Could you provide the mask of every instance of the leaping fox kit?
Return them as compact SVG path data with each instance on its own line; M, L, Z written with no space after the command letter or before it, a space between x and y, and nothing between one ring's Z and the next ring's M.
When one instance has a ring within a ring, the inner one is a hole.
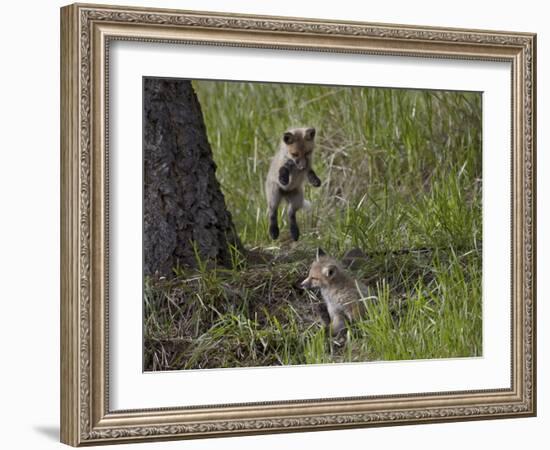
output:
M363 302L367 295L367 289L365 285L351 276L347 272L336 259L326 255L322 250L318 250L317 257L311 266L308 277L301 283L301 287L305 289L314 288L320 288L322 296L327 308L328 313L330 317L330 331L333 336L337 336L346 328L346 321L351 322L359 319L364 316L366 309Z
M296 212L305 206L303 186L306 180L315 187L321 186L321 181L312 168L312 156L314 148L315 128L298 128L285 131L278 152L272 159L265 185L269 215L269 233L272 239L278 239L279 231L277 216L278 207L283 198L289 203L288 215L289 219L291 236L296 242L299 238L299 230L296 219Z

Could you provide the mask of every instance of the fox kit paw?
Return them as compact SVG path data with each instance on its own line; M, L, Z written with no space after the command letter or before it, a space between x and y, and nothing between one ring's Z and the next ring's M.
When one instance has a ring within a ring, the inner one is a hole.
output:
M317 187L321 186L321 181L317 175L312 171L314 170L310 170L308 173L308 180L312 186Z
M345 345L347 341L347 337L346 333L341 333L336 336L332 337L332 344L333 344L338 348L340 348L344 346Z
M279 180L280 184L284 186L288 185L290 176L290 172L289 171L286 167L282 167L279 171Z
M279 229L277 225L273 224L271 226L270 224L269 231L270 237L274 240L276 240L278 238L279 234Z

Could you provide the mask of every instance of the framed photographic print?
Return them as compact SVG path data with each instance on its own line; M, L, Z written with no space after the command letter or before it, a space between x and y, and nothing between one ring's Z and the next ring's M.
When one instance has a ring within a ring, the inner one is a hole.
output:
M61 8L61 171L62 175L61 322L61 441L74 446L127 442L529 416L536 414L535 267L536 36L530 33L453 29L76 4Z

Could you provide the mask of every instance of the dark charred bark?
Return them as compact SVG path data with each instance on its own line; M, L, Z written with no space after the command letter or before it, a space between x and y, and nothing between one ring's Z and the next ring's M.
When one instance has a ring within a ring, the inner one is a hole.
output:
M175 266L196 267L196 250L201 259L212 261L227 266L231 264L229 245L242 248L230 214L227 210L223 194L215 175L216 169L208 139L200 105L189 80L144 78L144 136L144 205L144 275L172 276Z

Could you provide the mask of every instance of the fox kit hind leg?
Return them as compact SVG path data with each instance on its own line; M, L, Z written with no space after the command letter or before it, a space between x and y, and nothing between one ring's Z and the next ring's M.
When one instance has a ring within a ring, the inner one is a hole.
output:
M289 206L288 214L290 226L290 231L293 241L298 241L300 233L296 218L296 212L304 206L304 193L302 187L300 187L295 190L286 193L285 197L288 202Z
M269 186L268 201L269 225L269 234L272 239L277 239L279 235L278 216L278 208L283 197L289 204L288 215L290 227L290 232L293 240L298 241L300 233L296 217L296 212L304 206L304 194L301 188L296 189L292 191L283 191L276 185Z
M270 237L274 240L278 238L279 234L278 219L278 208L282 198L282 194L280 188L275 184L266 183L266 188L268 204L269 224L269 231Z

